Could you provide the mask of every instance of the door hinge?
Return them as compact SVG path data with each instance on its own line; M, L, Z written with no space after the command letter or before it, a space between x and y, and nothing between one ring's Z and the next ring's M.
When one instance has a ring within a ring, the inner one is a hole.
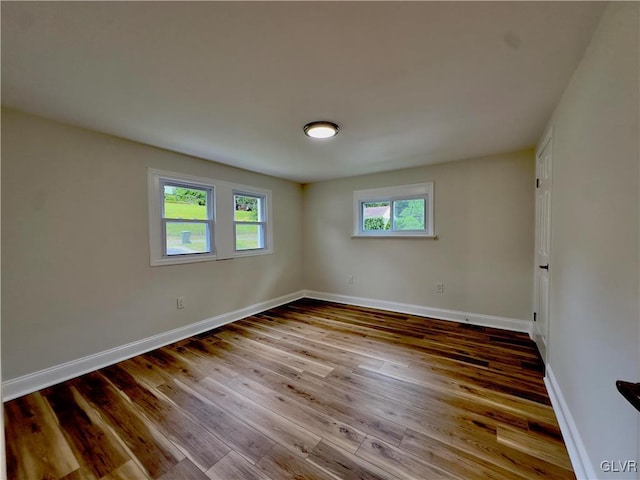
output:
M536 178L536 188L539 188L540 186L540 179L538 178Z
M534 312L533 317L533 321L536 322L537 320L537 312Z

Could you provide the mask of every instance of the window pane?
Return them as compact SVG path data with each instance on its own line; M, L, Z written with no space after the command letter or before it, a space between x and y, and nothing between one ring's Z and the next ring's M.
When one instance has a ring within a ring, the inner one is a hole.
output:
M394 201L394 222L393 220L394 230L425 230L425 199L411 199L409 200L398 200Z
M205 223L177 222L166 221L166 255L179 255L201 253L210 253L211 251L208 245L209 231L209 225Z
M235 210L234 208L234 221L241 221L254 222L263 221L262 216L262 198L258 197L243 195L236 195L234 197Z
M207 197L208 191L203 189L188 188L176 186L164 185L164 218L193 219L204 220L208 220Z
M263 233L263 225L251 225L235 224L236 234L236 250L242 250L259 249L264 248Z
M363 231L389 230L391 225L390 218L390 201L384 201L382 202L363 202L362 205Z

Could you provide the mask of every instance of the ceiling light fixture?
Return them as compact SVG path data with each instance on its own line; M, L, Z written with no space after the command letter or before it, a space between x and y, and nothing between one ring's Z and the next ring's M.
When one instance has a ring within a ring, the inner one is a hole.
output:
M334 136L339 132L340 128L337 124L331 122L325 121L316 121L307 124L303 127L304 133L308 136L314 138L323 139L330 138Z

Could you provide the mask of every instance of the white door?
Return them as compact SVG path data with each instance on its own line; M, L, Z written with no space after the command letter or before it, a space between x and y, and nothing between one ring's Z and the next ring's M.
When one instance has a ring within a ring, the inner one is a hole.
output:
M536 155L536 206L535 245L534 300L534 338L543 360L546 364L547 349L549 338L549 273L551 213L552 142L551 135L547 135Z

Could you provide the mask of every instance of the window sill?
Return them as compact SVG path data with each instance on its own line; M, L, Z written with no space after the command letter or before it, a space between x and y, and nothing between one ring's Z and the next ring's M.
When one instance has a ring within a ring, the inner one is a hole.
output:
M265 255L273 254L273 250L257 249L255 250L235 251L232 256L231 258L238 258L254 256Z
M214 254L201 254L203 255L191 256L192 255L186 256L164 257L158 259L154 259L150 261L150 266L154 267L156 266L175 265L180 264L197 263L217 260L217 256Z
M152 267L174 265L215 261L220 261L238 258L267 255L274 254L273 250L251 250L249 251L234 252L232 256L221 257L216 255L212 255L175 257L166 257L159 259L152 260L149 265Z
M393 235L395 234L387 235L379 235L373 234L369 235L365 234L360 234L356 235L352 235L351 238L356 239L390 239L388 238L397 239L416 239L437 240L439 239L437 235Z

